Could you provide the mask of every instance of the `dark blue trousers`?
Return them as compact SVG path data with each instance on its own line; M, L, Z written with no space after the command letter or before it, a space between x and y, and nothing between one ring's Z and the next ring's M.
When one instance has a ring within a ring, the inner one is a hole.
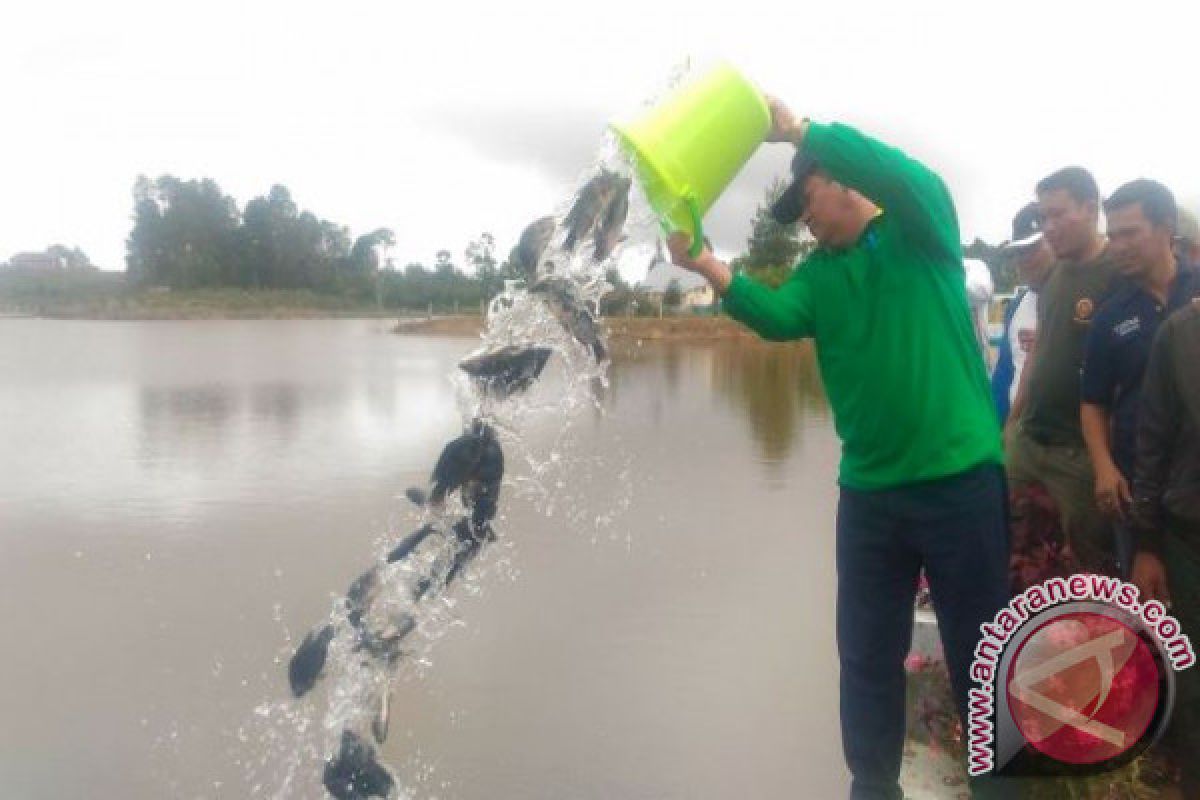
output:
M1006 482L1000 465L983 465L946 478L874 492L841 488L837 521L837 634L840 662L840 708L844 754L853 778L851 798L857 800L903 798L898 782L905 734L905 674L903 662L911 646L915 592L921 567L926 571L957 705L965 730L970 666L982 623L990 620L1010 598L1008 571L1009 543Z

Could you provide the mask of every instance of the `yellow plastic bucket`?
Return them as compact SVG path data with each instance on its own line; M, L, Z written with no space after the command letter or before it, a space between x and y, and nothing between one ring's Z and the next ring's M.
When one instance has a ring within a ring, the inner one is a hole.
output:
M685 231L692 235L691 255L695 257L703 247L702 218L763 141L770 128L770 112L765 100L755 87L728 64L722 64L684 86L639 119L629 123L613 122L612 127L628 157L633 161L641 187L666 232Z

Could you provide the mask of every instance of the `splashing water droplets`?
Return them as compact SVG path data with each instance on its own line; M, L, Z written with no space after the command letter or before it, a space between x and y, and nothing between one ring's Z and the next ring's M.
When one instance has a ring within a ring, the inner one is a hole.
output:
M479 348L485 356L503 349L547 348L551 354L555 386L525 384L521 391L493 391L462 371L450 377L465 429L484 422L502 447L509 470L501 485L504 498L525 504L551 518L565 513L566 527L597 539L603 532L615 539L618 518L629 505L632 483L627 464L619 466L618 497L605 498L604 512L597 512L588 493L594 474L615 466L583 451L579 423L590 409L603 414L609 362L599 316L600 302L611 287L605 277L624 252L621 226L640 254L658 236L658 225L636 187L629 191L629 209L587 209L588 196L610 205L625 187L637 185L611 133L574 196L554 215L554 229L526 281L510 280L489 305ZM323 667L323 704L308 695L289 703L261 703L237 734L239 742L258 741L266 750L260 766L247 768L254 795L276 798L308 796L330 755L344 748L347 733L382 742L387 735L390 695L396 681L419 681L433 665L432 648L453 629L464 625L459 612L463 599L480 597L490 576L517 580L513 542L493 510L489 519L497 524L497 535L471 541L463 536L462 527L476 509L462 499L465 491L448 493L443 504L407 510L400 521L430 528L429 532L392 564L388 558L401 537L393 530L378 538L374 562L343 597L334 597L325 628L330 631ZM400 763L407 779L428 789L435 774L418 750ZM522 433L530 423L553 422L546 442ZM390 796L411 797L414 789L396 787ZM277 604L273 617L283 625L283 610ZM285 630L289 650L293 636Z

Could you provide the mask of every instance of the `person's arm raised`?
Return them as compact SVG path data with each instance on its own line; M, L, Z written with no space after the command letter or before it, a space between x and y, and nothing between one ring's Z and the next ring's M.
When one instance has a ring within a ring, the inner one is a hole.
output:
M961 259L961 248L957 216L951 195L940 177L926 166L898 149L867 136L849 126L836 123L823 124L797 119L787 107L774 97L766 97L772 120L766 142L792 142L812 155L831 179L862 194L897 220L912 238L943 256Z
M809 287L802 267L797 267L790 278L777 289L772 289L742 274L734 274L728 265L716 258L707 246L694 260L688 253L692 238L684 232L676 232L668 238L668 247L673 263L703 276L724 299L724 308L729 315L746 325L765 339L773 341L787 341L813 336L813 318Z

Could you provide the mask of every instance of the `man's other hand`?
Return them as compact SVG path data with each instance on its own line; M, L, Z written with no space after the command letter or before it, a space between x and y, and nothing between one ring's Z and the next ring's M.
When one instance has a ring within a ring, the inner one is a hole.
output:
M728 266L715 257L711 250L706 244L695 258L691 257L689 251L692 240L691 234L681 231L676 231L667 238L667 246L673 264L701 275L711 284L718 293L723 295L732 281L732 274Z
M1105 514L1119 518L1124 518L1125 510L1131 503L1132 499L1128 483L1114 464L1097 472L1094 485L1094 494L1098 508Z
M692 243L691 235L683 231L675 231L668 237L667 244L671 259L674 264L690 271L704 274L703 266L706 261L712 258L711 250L707 246L703 246L698 256L692 258L689 251Z
M1159 557L1150 552L1139 552L1135 558L1132 579L1140 592L1144 603L1153 600L1158 600L1165 606L1170 606L1170 599L1164 565Z
M778 99L770 95L764 95L771 117L771 127L765 139L768 142L790 142L799 145L802 141L805 126L803 121L797 121L792 112Z

